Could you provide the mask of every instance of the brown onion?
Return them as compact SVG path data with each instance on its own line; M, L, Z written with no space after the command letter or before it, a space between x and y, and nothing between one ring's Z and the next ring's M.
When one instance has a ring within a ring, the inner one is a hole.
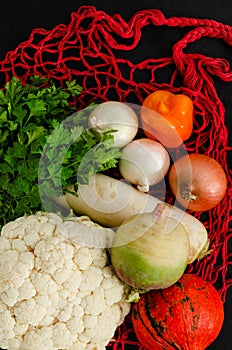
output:
M221 201L225 194L227 187L227 179L224 171L221 165L217 161L210 157L201 154L197 154L190 154L178 159L171 168L169 174L169 181L170 187L178 202L184 207L190 210L197 211L206 211L213 208Z

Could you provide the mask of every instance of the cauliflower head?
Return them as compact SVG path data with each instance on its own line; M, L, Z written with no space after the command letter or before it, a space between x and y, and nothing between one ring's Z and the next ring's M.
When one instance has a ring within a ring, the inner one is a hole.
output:
M116 329L124 320L130 309L130 305L126 300L126 288L116 275L109 261L106 248L110 247L113 239L114 231L100 226L94 223L86 216L64 219L55 214L38 212L34 215L25 216L8 223L3 227L0 239L0 347L9 350L39 350L43 349L50 350L68 349L73 350L97 350L104 349L113 336Z

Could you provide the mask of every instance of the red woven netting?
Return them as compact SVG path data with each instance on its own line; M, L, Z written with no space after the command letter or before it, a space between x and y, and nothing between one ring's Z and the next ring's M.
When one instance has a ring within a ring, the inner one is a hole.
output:
M221 39L228 45L232 46L232 27L212 20L188 18L167 18L158 10L154 9L137 12L127 23L119 14L111 16L102 11L97 11L95 7L83 6L76 12L71 14L71 20L67 25L61 24L51 30L37 29L33 30L27 41L22 43L13 51L9 52L0 64L0 78L3 84L14 75L26 82L31 75L37 74L52 78L62 84L66 80L75 79L85 88L79 99L74 102L78 108L86 107L91 101L117 100L140 104L147 95L157 89L167 89L173 92L186 94L193 100L195 113L193 134L189 141L185 143L188 153L195 152L205 154L217 160L223 166L228 178L228 191L221 203L205 214L190 213L202 221L209 233L211 254L189 266L188 271L195 273L213 283L217 288L223 300L225 300L226 292L232 283L232 279L229 274L232 261L232 253L229 249L229 242L232 236L231 217L231 200L232 196L231 177L231 171L228 159L230 150L228 140L228 132L225 122L225 115L226 111L215 87L214 78L227 82L232 82L232 72L229 62L224 58L215 58L197 53L184 53L186 46L204 37ZM172 56L160 58L147 58L137 62L134 56L127 57L127 53L132 52L139 45L145 26L189 27L182 38L172 47ZM123 325L118 328L114 338L109 345L109 349L142 348L134 337L129 315ZM157 74L162 70L171 72L169 78L164 82L157 81Z

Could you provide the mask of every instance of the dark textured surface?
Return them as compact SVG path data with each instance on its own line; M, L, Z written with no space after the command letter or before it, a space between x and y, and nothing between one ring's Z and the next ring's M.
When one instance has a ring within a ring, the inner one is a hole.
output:
M13 49L23 41L27 40L32 29L41 27L49 30L60 23L65 24L69 22L71 12L76 10L83 5L91 5L96 6L98 10L102 10L111 14L119 12L126 21L137 11L147 8L157 8L161 10L166 17L173 16L193 17L214 19L230 25L232 25L232 21L231 10L232 4L230 0L223 0L219 1L213 0L209 1L201 0L193 2L180 0L171 1L143 0L137 1L133 0L103 1L99 0L71 1L58 2L41 0L37 2L23 0L19 1L14 0L1 0L0 5L0 60L2 60L7 52ZM138 58L151 57L155 52L159 52L160 57L168 55L172 45L177 40L182 37L187 29L173 28L162 28L155 31L150 31L146 28L145 34L147 39L142 40L141 44L137 50ZM193 52L199 52L216 57L226 57L232 64L232 47L230 47L220 40L208 39L201 39L199 42L195 43L187 48ZM232 321L232 290L230 289L227 294L225 309L225 320L223 328L218 338L208 349L213 350L230 350L232 337L231 327ZM230 135L230 143L232 146L232 87L231 83L223 83L215 80L218 93L226 108L226 120ZM150 41L148 36L154 36L154 46L148 45ZM166 77L160 77L161 80Z

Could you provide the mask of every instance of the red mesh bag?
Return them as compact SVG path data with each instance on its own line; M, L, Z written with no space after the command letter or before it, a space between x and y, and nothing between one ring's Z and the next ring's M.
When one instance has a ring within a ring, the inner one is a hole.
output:
M188 272L193 272L216 285L221 297L225 301L226 292L232 283L232 279L229 274L232 261L232 254L229 250L229 244L232 234L231 217L231 199L232 195L231 178L231 171L228 160L230 149L228 139L228 132L225 122L225 108L215 88L213 78L228 82L232 82L232 72L229 62L223 58L216 58L197 53L184 53L186 46L204 37L221 39L228 45L232 46L232 27L212 20L189 18L167 18L158 10L154 9L137 12L127 23L119 14L111 16L102 11L97 11L95 7L83 6L78 11L71 14L71 19L68 25L61 24L49 31L42 29L34 29L26 42L21 43L14 51L8 52L4 60L0 62L0 78L4 85L13 75L26 82L31 75L37 74L51 78L62 84L65 80L77 79L78 83L84 87L83 92L79 98L73 102L77 108L85 107L92 101L117 100L141 104L144 98L150 93L158 89L166 89L175 93L185 93L193 100L195 113L193 133L191 138L185 144L187 151L205 154L217 160L225 170L228 180L228 190L222 201L213 209L203 215L199 213L190 213L202 221L208 232L211 243L210 248L212 252L201 260L194 263L188 267ZM137 62L133 59L129 59L126 53L131 52L139 45L143 30L147 25L154 26L186 27L187 29L183 37L174 44L171 57L155 58L147 58ZM134 337L129 315L123 325L117 330L114 338L109 345L108 349L123 349L127 348L142 349ZM159 82L156 75L162 70L170 72L169 78L164 82ZM174 199L170 196L170 203Z

